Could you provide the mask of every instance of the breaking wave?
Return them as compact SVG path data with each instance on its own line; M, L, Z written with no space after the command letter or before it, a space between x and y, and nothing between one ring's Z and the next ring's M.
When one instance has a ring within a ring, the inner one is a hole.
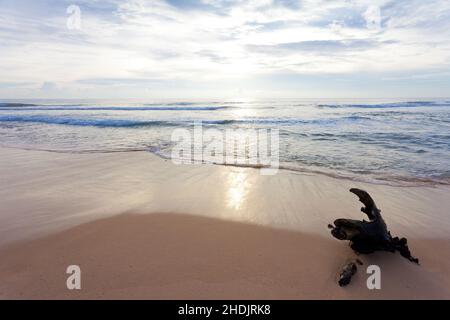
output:
M165 120L147 120L125 119L108 119L86 118L64 117L37 115L5 115L0 117L0 122L23 122L40 123L60 125L83 126L106 127L135 127L158 126L189 126L197 124L210 125L237 125L241 124L258 125L281 125L285 126L306 124L319 125L329 125L337 122L348 121L360 121L370 120L370 118L362 116L351 116L339 118L313 119L306 120L304 119L263 119L259 118L255 119L221 119L215 120L187 119Z
M113 106L109 107L101 107L95 106L91 107L83 106L49 106L27 105L20 105L20 106L8 104L9 105L0 105L1 110L12 111L210 111L228 109L233 107L229 106L185 106L181 107L171 106L155 106L133 107L118 107Z
M25 116L17 116L14 115L10 116L0 116L0 122L30 122L35 123L56 124L60 125L83 126L108 127L127 127L150 126L168 126L175 125L177 124L166 121L154 120L135 120L113 119L89 119L57 117L41 116L37 115Z
M337 109L348 108L361 108L365 109L386 108L400 108L423 107L446 107L450 106L450 102L448 101L436 102L438 101L411 101L407 102L384 103L372 104L318 104L317 107L326 109L327 108Z

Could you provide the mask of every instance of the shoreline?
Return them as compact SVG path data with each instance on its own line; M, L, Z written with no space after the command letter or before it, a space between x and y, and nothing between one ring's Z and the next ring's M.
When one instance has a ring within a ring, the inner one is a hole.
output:
M309 167L297 165L287 162L282 162L277 169L278 170L307 175L317 175L339 180L377 185L383 185L393 187L429 187L450 186L450 177L443 180L435 180L431 178L412 177L400 176L393 176L389 179L380 179L356 177L350 176L350 173L340 173L316 169ZM0 149L13 149L18 150L43 152L78 155L87 154L101 154L130 153L143 152L148 153L164 161L171 161L170 157L148 149L149 148L135 148L125 149L103 150L65 150L10 146L2 145ZM211 165L229 167L244 168L257 170L270 168L270 166L263 165L222 163L210 162L195 162L191 165Z

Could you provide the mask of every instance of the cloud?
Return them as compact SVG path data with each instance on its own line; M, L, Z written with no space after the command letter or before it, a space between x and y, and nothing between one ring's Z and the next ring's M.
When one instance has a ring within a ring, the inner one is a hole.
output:
M370 40L358 39L348 39L344 40L319 40L283 43L275 45L249 45L248 48L252 51L256 51L270 53L279 53L288 52L297 53L300 51L312 52L315 54L331 55L346 51L354 52L358 50L366 50L381 45L379 42Z
M33 84L32 83L22 82L0 82L0 88L24 88L28 87Z
M234 90L233 84L242 85L261 77L279 79L278 74L297 75L301 85L305 75L320 77L331 73L351 78L360 73L376 75L381 79L408 78L419 73L434 74L435 70L450 68L450 5L448 1L364 0L169 0L106 0L102 1L72 0L14 0L3 0L0 5L0 71L6 83L35 83L36 91L43 82L55 83L62 95L65 90L92 90L113 83L115 87L145 87L156 80L161 87L168 83L191 83L190 87L202 94L202 88L213 82L225 90ZM80 6L82 22L80 30L68 30L66 8L73 4ZM9 85L0 88L0 95L16 94Z

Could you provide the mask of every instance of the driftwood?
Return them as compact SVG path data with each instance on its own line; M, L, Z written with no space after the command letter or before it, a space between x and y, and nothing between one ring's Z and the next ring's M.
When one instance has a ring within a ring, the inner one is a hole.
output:
M365 206L360 209L367 215L370 221L346 219L338 219L334 221L334 225L329 225L332 235L339 240L349 240L351 248L357 253L366 254L372 253L376 251L386 251L393 252L398 251L404 257L413 262L418 264L419 260L412 256L407 244L407 238L392 237L390 231L388 230L385 222L381 215L381 211L377 207L374 201L366 191L354 188L349 190L360 198L359 199Z
M336 238L340 240L349 240L351 248L358 254L368 254L377 251L387 251L392 252L399 251L402 256L415 263L419 264L419 260L412 256L407 244L407 238L392 237L382 216L374 201L366 191L354 188L349 190L360 198L359 199L365 206L360 210L368 216L369 221L348 219L338 219L334 221L334 225L327 225L331 230L331 234ZM353 276L357 271L357 263L362 264L359 260L348 262L344 265L340 272L338 282L340 286L345 286L349 284Z
M356 261L351 261L344 265L339 275L338 284L342 287L347 285L351 283L351 278L356 274L357 270L357 264L362 265L363 263L358 259L354 260Z

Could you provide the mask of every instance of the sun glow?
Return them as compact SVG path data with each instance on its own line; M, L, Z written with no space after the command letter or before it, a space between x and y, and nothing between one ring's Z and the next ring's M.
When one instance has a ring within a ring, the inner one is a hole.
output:
M237 172L231 172L228 177L227 203L227 206L235 210L241 209L247 198L249 191L250 184L247 180L248 176L246 172L241 170Z

